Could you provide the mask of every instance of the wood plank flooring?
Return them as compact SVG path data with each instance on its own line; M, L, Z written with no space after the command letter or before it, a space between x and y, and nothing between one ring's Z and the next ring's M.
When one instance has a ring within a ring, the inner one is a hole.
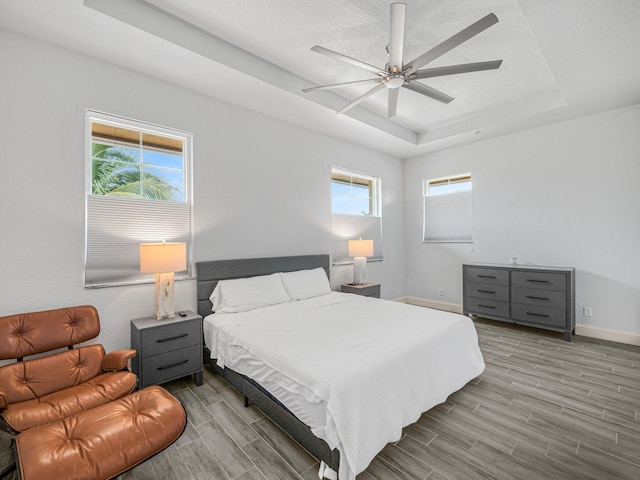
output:
M405 428L401 439L383 449L357 480L590 479L619 479L636 480L640 478L640 348L579 337L569 344L559 334L477 319L475 323L487 367L484 373L440 405L423 414L417 422ZM165 386L183 402L188 413L189 423L183 435L174 445L119 478L123 480L201 479L218 480L317 480L317 461L253 407L244 408L242 398L220 377L205 370L205 384L197 388L190 377ZM10 459L8 436L0 438L0 466Z

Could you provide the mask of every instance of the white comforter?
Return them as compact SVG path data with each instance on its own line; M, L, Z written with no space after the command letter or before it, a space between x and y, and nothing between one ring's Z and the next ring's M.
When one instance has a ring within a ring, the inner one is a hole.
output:
M205 322L206 342L221 367L227 366L264 384L276 380L288 390L302 395L310 402L324 402L326 406L326 425L311 427L314 433L340 452L339 480L353 480L386 444L399 439L403 427L416 421L423 412L440 403L484 370L484 362L478 346L476 331L470 319L462 315L349 294L333 293L297 302L291 302L242 313L210 315ZM246 362L247 354L256 361Z

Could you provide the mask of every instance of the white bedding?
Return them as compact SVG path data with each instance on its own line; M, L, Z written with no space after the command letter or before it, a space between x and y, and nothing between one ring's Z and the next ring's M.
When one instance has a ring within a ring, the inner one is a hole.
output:
M470 319L462 315L349 294L334 293L295 302L289 302L241 313L209 315L204 322L205 342L221 367L228 367L255 380L272 393L331 447L340 449L339 480L353 480L386 444L399 439L403 427L416 421L423 412L440 403L484 370L484 362L478 346L476 331ZM305 412L305 404L313 406ZM285 392L278 396L274 390Z

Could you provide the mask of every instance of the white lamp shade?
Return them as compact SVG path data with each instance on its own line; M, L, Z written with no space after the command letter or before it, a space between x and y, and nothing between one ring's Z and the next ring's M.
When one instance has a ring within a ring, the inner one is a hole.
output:
M374 248L374 244L373 240L364 240L361 239L357 240L348 240L348 255L352 257L369 257L373 256Z
M179 272L187 269L186 260L186 243L145 243L140 245L140 272L145 273L158 273Z

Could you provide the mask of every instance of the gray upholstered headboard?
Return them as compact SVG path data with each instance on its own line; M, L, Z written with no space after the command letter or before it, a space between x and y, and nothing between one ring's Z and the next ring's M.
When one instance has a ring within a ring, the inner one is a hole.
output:
M329 257L329 254L312 255L243 259L196 262L197 288L197 306L199 315L206 316L211 313L212 304L209 298L219 280L257 276L280 272L286 272L323 267L330 279Z

